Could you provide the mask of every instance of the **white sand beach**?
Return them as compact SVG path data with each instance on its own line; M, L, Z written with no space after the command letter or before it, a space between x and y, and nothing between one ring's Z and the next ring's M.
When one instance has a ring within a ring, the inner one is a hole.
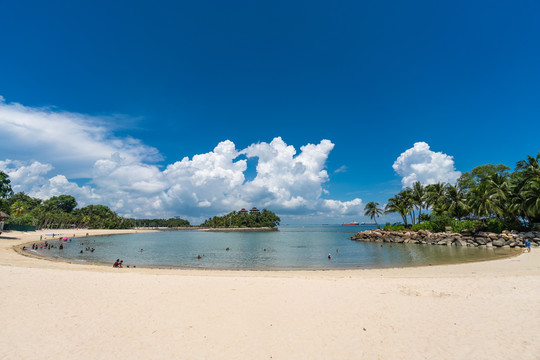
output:
M363 359L540 359L540 247L514 258L467 264L376 270L294 271L222 271L112 268L103 266L65 263L29 257L17 253L13 248L27 242L37 241L44 232L3 233L0 242L0 359ZM66 230L67 235L115 233L120 231Z

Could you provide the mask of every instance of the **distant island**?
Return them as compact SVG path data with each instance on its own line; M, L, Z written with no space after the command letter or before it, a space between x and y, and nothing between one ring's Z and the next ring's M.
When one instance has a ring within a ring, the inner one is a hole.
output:
M250 210L242 209L238 211L233 211L223 216L215 216L204 221L200 226L202 228L217 229L221 229L221 231L225 231L228 229L247 229L274 230L280 223L280 218L272 211L265 209L261 211L255 207Z

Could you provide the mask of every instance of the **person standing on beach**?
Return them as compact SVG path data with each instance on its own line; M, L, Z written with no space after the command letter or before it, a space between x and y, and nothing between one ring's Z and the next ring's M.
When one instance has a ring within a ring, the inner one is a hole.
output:
M527 239L525 243L525 245L528 253L529 252L531 251L531 243L529 239Z

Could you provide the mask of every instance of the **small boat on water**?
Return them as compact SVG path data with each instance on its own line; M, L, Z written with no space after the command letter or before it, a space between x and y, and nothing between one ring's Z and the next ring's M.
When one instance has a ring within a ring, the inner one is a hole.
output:
M352 223L347 223L341 224L345 226L356 225L360 225L360 223L356 222L350 222Z
M374 222L362 222L361 225L378 225Z

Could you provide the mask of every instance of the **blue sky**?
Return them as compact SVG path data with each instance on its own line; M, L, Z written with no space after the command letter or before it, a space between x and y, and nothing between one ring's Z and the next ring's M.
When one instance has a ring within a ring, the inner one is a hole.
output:
M323 1L227 1L169 2L111 1L21 1L4 3L0 15L0 96L0 124L5 124L0 136L0 164L20 190L44 197L71 191L83 204L101 202L128 216L184 216L195 220L245 204L277 208L287 222L306 222L362 220L363 205L369 201L384 202L402 188L402 178L409 178L419 160L430 174L414 174L418 180L454 179L456 174L485 163L504 163L512 168L519 159L538 153L540 125L540 4L536 1L449 1L343 1L338 3ZM228 146L227 164L192 161L196 155L212 154L219 143L230 140L235 151ZM302 160L296 158L306 144L319 146ZM413 148L399 169L392 168L398 157ZM276 137L296 151L296 155L287 156ZM45 126L57 132L41 132ZM185 156L191 162L178 165ZM122 161L112 159L116 153Z

